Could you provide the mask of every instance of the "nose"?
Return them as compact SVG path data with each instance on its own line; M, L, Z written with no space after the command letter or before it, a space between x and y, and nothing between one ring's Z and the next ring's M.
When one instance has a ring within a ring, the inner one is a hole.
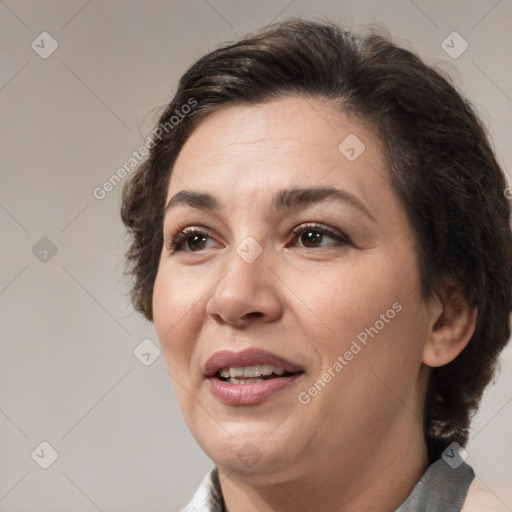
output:
M215 286L206 307L206 313L220 323L228 324L242 329L254 322L270 322L278 320L281 316L283 311L282 301L277 289L278 281L269 267L270 262L264 251L256 260L249 263L242 258L234 249L222 277Z

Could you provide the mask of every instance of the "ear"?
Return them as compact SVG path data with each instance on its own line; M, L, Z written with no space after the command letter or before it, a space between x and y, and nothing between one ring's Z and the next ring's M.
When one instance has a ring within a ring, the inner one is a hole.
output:
M441 292L437 294L433 302L429 334L423 350L423 361L427 366L434 367L442 366L454 360L468 344L475 330L477 315L477 308L471 304L471 299L453 282L445 283Z

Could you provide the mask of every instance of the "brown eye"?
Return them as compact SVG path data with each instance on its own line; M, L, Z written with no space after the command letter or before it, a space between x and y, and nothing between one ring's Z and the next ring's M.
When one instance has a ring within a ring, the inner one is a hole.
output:
M209 242L214 243L213 239L205 232L196 228L191 228L180 231L169 241L168 245L171 253L182 251L183 252L198 252L203 250L209 248Z
M187 248L193 251L199 250L203 249L206 244L207 238L207 236L198 234L187 237Z
M302 233L300 237L301 242L307 247L312 247L321 242L323 238L323 234L317 231L309 230L307 230Z
M342 246L345 245L350 244L350 240L343 234L331 230L323 226L317 225L309 225L304 226L300 226L293 231L296 238L296 243L298 243L299 247L312 248L312 249L319 248Z

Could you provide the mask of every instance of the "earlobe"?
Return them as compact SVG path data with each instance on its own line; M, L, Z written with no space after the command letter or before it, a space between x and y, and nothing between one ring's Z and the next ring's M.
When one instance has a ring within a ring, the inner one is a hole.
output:
M427 366L434 367L442 366L452 361L462 352L469 342L475 330L477 315L477 308L471 304L469 297L458 287L452 286L439 297L439 304L432 316L430 331L424 347L423 361Z

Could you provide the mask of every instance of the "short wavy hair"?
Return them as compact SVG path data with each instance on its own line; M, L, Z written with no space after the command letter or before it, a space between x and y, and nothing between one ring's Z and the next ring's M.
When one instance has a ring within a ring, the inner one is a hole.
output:
M425 63L413 53L392 43L387 36L374 29L356 32L344 29L330 22L291 19L270 26L241 40L224 45L199 59L182 76L175 94L158 121L158 126L168 128L159 132L147 159L128 180L123 190L121 216L130 236L130 243L127 253L127 272L132 275L131 299L135 308L149 320L153 321L152 296L163 240L163 215L168 183L178 153L196 126L210 114L228 105L253 104L292 95L315 97L328 102L340 111L366 122L383 144L385 161L390 183L406 212L415 233L423 299L431 298L444 278L451 276L478 310L476 329L468 345L455 360L444 366L432 369L424 407L424 431L430 460L437 458L444 447L454 441L463 446L468 440L470 420L477 409L484 389L493 377L499 354L507 342L510 334L512 240L510 226L510 206L505 194L507 183L493 152L486 131L475 110L443 73Z

